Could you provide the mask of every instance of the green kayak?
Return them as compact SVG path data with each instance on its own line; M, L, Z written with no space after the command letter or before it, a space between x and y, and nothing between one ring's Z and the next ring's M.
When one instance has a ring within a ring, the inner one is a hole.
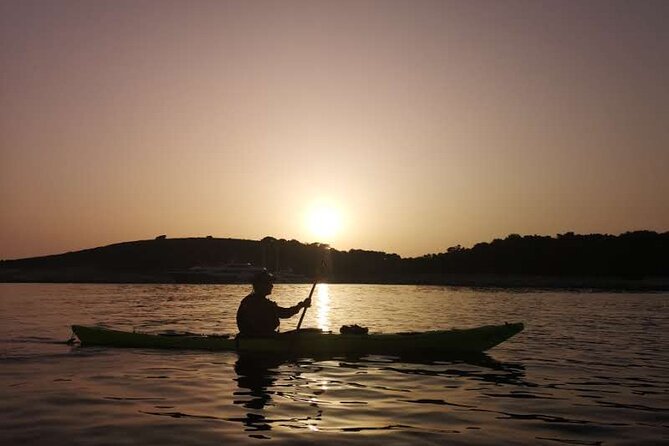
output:
M467 329L386 334L333 334L311 329L285 333L265 338L234 338L223 336L185 335L159 335L120 331L97 327L73 325L72 330L80 341L82 346L102 346L134 348L181 349L289 354L306 356L329 355L356 355L373 354L401 356L405 355L471 353L486 351L522 331L524 327L523 323L503 324Z

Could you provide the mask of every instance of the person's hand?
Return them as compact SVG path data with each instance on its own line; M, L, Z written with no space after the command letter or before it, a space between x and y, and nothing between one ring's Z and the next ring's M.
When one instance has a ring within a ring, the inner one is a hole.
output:
M311 298L307 298L301 303L302 307L302 308L306 308L311 306Z

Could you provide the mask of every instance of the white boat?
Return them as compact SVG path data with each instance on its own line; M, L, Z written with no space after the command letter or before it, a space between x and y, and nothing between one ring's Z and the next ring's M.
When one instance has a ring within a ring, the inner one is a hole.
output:
M249 263L232 263L228 264L215 266L194 266L186 270L170 272L170 274L176 283L250 283L251 279L258 273L266 270L265 268L253 265Z

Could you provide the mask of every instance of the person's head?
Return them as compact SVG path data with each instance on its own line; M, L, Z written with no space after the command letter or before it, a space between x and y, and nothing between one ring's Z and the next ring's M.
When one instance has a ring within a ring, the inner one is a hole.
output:
M260 294L264 296L271 294L271 293L275 279L273 275L265 270L263 270L255 275L252 280L253 289L256 294Z

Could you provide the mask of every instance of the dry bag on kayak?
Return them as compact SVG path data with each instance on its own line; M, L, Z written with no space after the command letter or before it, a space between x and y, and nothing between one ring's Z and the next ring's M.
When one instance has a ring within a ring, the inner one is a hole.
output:
M345 325L340 328L340 333L343 334L353 334L364 335L368 334L368 330L369 331L367 327L363 327L356 324L352 325Z

